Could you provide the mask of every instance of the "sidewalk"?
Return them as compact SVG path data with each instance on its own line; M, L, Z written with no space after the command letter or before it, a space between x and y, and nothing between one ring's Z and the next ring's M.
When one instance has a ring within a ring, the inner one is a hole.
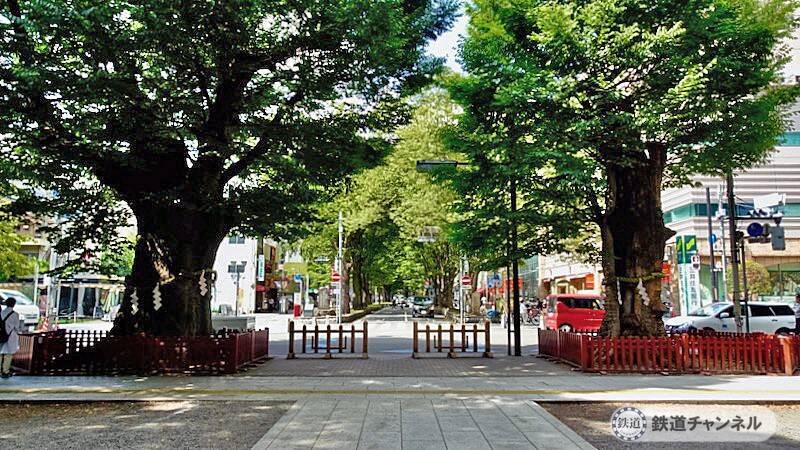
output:
M293 403L289 411L271 428L265 427L254 449L288 448L405 449L588 449L593 447L572 430L539 406L537 402L615 401L625 403L642 403L652 401L693 402L777 402L800 401L800 378L773 376L608 376L584 374L566 371L532 376L270 376L246 374L215 377L31 377L19 376L0 381L0 402L67 401L71 402L188 400L214 403L222 401L265 404L283 401Z
M311 448L435 450L456 449L468 450L499 449L593 449L591 445L535 403L528 401L508 399L442 400L421 399L339 400L315 400L301 400L253 446L253 450Z
M609 376L572 373L566 375L539 375L532 377L483 376L479 377L315 377L271 377L242 375L214 377L47 377L30 377L20 376L0 381L0 400L101 400L180 399L296 400L303 397L364 399L465 398L489 398L511 396L519 399L553 401L800 401L800 377L762 376L667 376L651 375Z

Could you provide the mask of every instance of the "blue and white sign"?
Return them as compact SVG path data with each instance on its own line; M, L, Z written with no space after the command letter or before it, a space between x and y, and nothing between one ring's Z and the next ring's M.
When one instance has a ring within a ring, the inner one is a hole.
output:
M301 283L302 281L302 275L300 274L295 274L293 280L297 283Z

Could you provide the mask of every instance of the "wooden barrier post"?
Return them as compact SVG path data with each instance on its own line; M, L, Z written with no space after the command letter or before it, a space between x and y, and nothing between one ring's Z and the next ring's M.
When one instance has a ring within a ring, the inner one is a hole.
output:
M355 327L352 323L351 326L351 332L350 336L351 336L350 348L350 352L351 354L355 353Z
M328 359L332 357L331 352L331 342L330 344L331 336L331 329L330 324L327 325L326 334L326 353L324 357Z
M493 358L493 354L491 350L491 335L490 337L491 330L490 325L490 321L485 321L485 347L483 357L489 358Z
M343 326L341 323L339 326L338 349L338 353L342 353L343 347L342 348L343 332Z
M425 339L426 341L425 346L426 350L425 351L426 353L430 353L430 328L429 324L426 324L425 329Z
M289 336L288 348L287 359L295 359L294 346L294 321L289 320L288 326Z
M448 357L452 358L456 357L456 354L454 344L454 328L453 323L450 323L449 336L449 350Z
M416 358L417 357L418 349L418 322L414 321L413 322L413 329L412 334L413 332L412 341L412 358Z
M368 324L366 320L363 323L363 345L362 358L364 359L368 359Z
M792 336L777 336L781 351L783 374L790 376L794 374L795 368L795 363L794 365L795 358L794 349L792 343Z
M580 362L581 370L585 372L590 370L591 366L590 349L589 350L591 336L585 334L581 335L580 346L581 344L580 353Z
M302 346L301 353L305 354L307 351L307 328L306 324L303 324L302 328L301 339L301 344Z
M437 352L441 353L442 351L442 325L438 324L437 332L438 338Z

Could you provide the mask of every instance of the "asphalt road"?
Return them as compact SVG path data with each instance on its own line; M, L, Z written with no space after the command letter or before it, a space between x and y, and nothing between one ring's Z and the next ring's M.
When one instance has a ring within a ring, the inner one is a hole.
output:
M367 320L370 322L399 322L414 321L428 323L445 323L443 316L437 314L433 319L425 317L413 318L411 308L402 308L392 306L394 307L387 307L368 316Z

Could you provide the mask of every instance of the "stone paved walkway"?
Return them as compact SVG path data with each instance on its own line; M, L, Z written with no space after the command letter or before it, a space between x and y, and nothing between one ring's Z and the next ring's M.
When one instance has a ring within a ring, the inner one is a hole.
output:
M414 450L456 449L460 450L499 449L592 449L591 445L536 404L529 401L509 399L436 400L424 399L388 399L384 400L301 400L254 446L252 450L277 449L329 449L333 448L389 450L393 449Z
M329 360L317 359L289 359L279 356L239 375L242 376L290 376L290 377L311 375L323 377L344 377L348 376L365 377L422 377L426 376L449 377L486 377L490 376L513 377L524 377L578 374L567 365L550 362L544 359L529 356L518 358L501 355L491 358L461 357L450 359L438 355L421 359L413 359L408 355L398 355L393 358L371 358L366 360L347 357Z

